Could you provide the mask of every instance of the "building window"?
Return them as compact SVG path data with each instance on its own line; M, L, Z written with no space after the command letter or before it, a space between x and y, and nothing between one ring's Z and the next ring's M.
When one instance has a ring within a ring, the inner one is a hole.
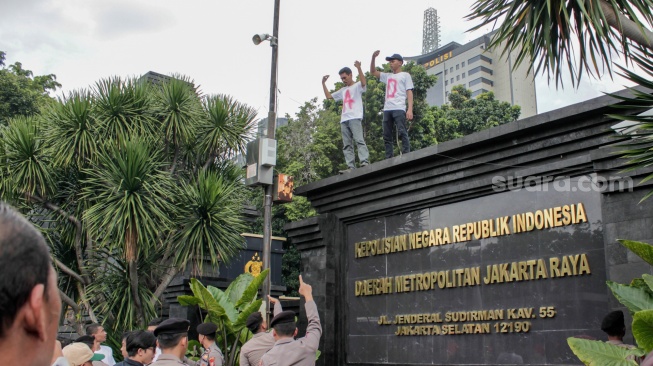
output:
M477 66L477 67L470 69L468 73L470 75L474 74L481 71L486 73L490 75L493 75L493 71L490 69L486 67L482 66Z
M449 83L446 79L445 81L445 85L446 87Z
M461 67L464 67L465 66L465 62L463 62L465 61L461 62Z
M465 72L462 73L462 77L464 80L465 76Z
M451 67L449 71L452 72L453 72L453 67Z
M448 74L448 70L446 68L444 74L447 75Z
M456 81L459 81L460 79L460 75L457 75L456 77Z
M459 66L457 63L456 68L456 70L459 70Z
M482 83L487 84L485 85L493 86L493 81L483 77L479 77L479 78L473 80L468 83L470 84L468 84L470 88L475 85Z
M450 81L452 85L454 82L454 78L451 78Z
M478 61L482 60L490 64L492 64L492 59L483 55L478 55L468 59L468 64L471 64Z
M477 90L473 92L472 92L471 96L474 97L475 97L483 93L485 93L489 91L485 89L480 89L478 90Z

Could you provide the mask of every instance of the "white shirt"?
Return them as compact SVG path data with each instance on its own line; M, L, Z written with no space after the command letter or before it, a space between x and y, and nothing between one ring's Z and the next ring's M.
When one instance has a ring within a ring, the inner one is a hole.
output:
M386 93L385 98L384 111L397 110L401 110L406 111L406 104L407 90L411 90L414 89L412 79L410 74L406 72L400 72L396 74L392 73L381 73L380 77L380 81L386 84Z
M116 363L114 358L113 357L113 352L111 348L107 346L101 345L99 350L94 353L99 354L100 354L104 355L104 359L101 361L103 362L109 366L113 366Z
M61 356L63 357L58 357L55 361L51 366L70 366L69 362L68 361L65 357Z
M337 101L343 100L343 104L341 118L341 123L353 119L362 119L364 113L362 97L362 93L366 91L366 87L361 86L361 82L356 82L350 86L346 86L333 93L332 94L333 99Z

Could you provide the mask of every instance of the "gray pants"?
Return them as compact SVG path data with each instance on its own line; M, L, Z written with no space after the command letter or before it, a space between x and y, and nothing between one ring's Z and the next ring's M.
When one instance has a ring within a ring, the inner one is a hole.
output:
M361 166L368 165L369 163L369 152L364 140L361 119L354 119L346 121L340 123L343 142L343 150L346 162L349 168L356 169L355 160L355 156L353 143L355 142L357 146L359 159Z

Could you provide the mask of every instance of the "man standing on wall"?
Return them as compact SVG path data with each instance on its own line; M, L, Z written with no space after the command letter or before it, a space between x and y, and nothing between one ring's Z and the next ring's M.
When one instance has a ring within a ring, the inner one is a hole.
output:
M361 167L365 166L369 164L369 152L363 136L362 121L364 111L362 97L362 93L366 91L366 80L361 68L361 61L355 61L354 66L358 69L359 82L354 82L352 75L352 70L348 67L344 67L339 72L340 78L346 86L331 94L325 84L330 75L325 75L322 80L322 85L326 99L332 99L336 101L343 101L341 120L340 124L343 142L343 150L348 169L339 172L342 174L349 172L356 167L353 143L356 142Z
M386 84L386 91L384 108L383 127L383 137L385 148L385 159L393 157L393 141L392 128L395 124L401 141L401 154L410 152L410 148L406 122L413 119L413 83L410 73L400 71L403 64L403 59L401 55L395 54L386 58L390 65L392 73L382 73L376 69L375 61L380 52L379 49L373 53L370 69L370 73ZM406 109L406 101L409 103Z

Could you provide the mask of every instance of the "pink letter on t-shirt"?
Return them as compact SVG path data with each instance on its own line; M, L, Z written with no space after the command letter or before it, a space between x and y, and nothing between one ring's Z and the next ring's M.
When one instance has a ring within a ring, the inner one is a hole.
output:
M396 94L397 90L397 83L396 79L389 78L388 80L386 94L386 98L394 98Z
M354 100L351 98L350 91L346 89L345 96L343 103L343 112L350 108L351 111Z

